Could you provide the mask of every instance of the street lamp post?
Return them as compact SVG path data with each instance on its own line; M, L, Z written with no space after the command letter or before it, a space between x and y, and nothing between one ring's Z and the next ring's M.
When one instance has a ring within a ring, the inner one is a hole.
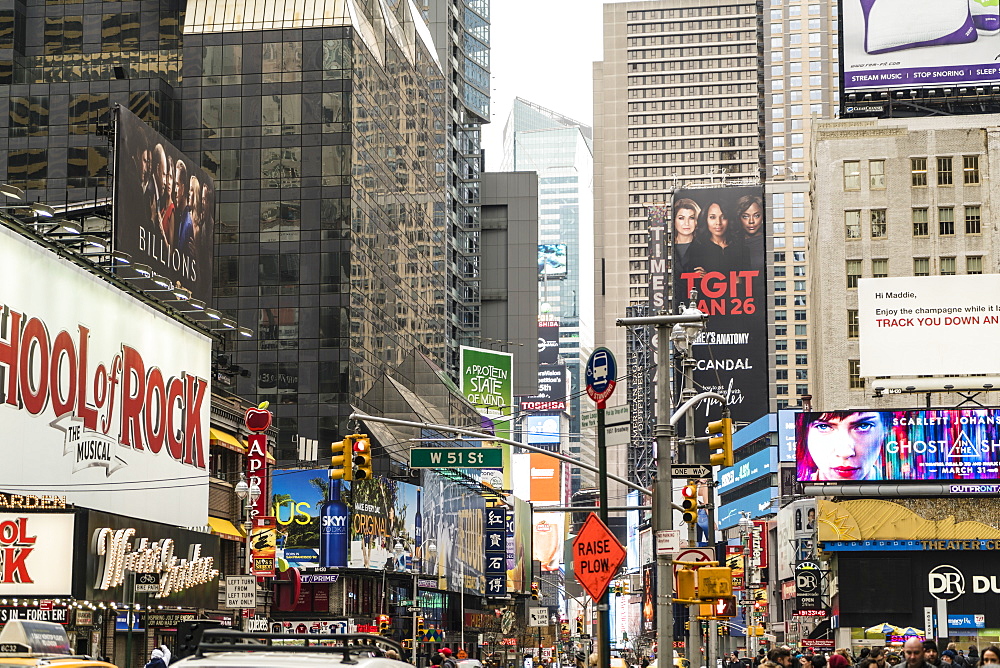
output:
M747 586L752 581L748 559L748 542L753 523L747 511L741 511L741 517L738 523L738 527L743 555L744 565L744 580ZM752 635L755 626L753 612L753 597L747 596L745 610L745 620L748 655L752 658L756 655L757 649L756 636ZM749 589L745 585L745 590Z
M261 490L256 480L248 484L244 474L240 473L240 482L235 486L235 491L239 499L244 503L245 526L245 557L244 566L245 574L249 575L253 574L251 548L251 533L253 525L252 510L261 494ZM244 631L250 631L250 617L244 617Z

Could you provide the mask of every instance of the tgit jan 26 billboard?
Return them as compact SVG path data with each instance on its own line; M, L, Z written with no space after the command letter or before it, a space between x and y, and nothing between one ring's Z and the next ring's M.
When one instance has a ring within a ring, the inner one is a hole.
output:
M0 226L0 409L5 441L0 487L9 492L64 495L73 505L112 512L126 508L132 517L180 526L205 525L208 494L211 340L206 336L130 298L104 280L6 228Z
M841 0L842 34L842 70L844 92L910 87L929 87L959 84L990 84L1000 81L1000 64L994 60L1000 47L1000 7L995 0Z
M114 196L114 241L116 249L130 254L133 262L145 264L177 286L190 290L193 297L207 303L211 300L215 201L214 181L197 164L124 107L118 106L117 143Z
M859 349L862 376L933 375L1000 373L1000 347L994 345L1000 335L1000 304L993 297L1000 293L1000 274L861 279L858 288Z
M688 302L692 290L697 291L696 306L709 317L708 324L692 348L696 363L694 380L702 390L716 392L727 396L733 420L751 422L768 412L768 395L766 310L765 227L762 187L758 186L679 189L674 195L670 220L649 220L651 245L658 239L671 239L674 285L674 309ZM654 266L654 260L662 264L666 254L651 247L650 274L665 275L665 267ZM651 289L665 290L665 279L656 283L651 279ZM710 402L705 402L699 421L705 421Z
M925 481L1000 480L1000 409L970 409L810 412L796 415L796 429L798 480L835 482L850 481Z

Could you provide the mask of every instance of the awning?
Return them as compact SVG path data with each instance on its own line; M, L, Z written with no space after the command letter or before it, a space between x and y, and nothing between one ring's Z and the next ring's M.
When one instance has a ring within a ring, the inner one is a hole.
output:
M224 446L239 452L245 452L246 448L244 444L240 442L238 438L231 434L214 428L210 428L210 443Z
M225 519L213 517L208 517L208 524L211 529L213 534L219 535L223 537L243 541L246 535L231 522Z

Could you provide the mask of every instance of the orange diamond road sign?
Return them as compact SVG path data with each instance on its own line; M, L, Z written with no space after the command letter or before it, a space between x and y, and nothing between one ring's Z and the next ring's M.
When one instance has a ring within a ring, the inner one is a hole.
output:
M611 531L599 518L595 513L591 512L574 541L573 550L573 567L576 578L592 599L597 600L604 594L611 579L613 579L626 556L626 551Z

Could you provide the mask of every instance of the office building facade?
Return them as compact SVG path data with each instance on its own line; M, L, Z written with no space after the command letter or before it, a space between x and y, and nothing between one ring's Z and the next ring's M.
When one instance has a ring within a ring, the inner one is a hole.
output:
M457 306L445 298L451 280L476 274L449 246L458 237L446 212L455 206L455 175L448 171L449 90L424 8L411 1L387 4L344 0L305 6L292 13L271 2L242 6L210 0L158 4L154 11L137 2L52 4L31 0L13 11L6 43L0 43L0 97L9 109L0 140L7 156L0 166L0 180L27 187L29 196L53 204L91 200L110 194L108 113L115 103L129 108L212 174L217 188L213 307L255 333L253 339L224 338L225 365L241 369L228 389L254 401L270 400L278 431L276 456L285 461L297 459L300 437L330 443L347 431L352 406L379 413L381 381L387 373L404 374L405 362L416 350L444 369L456 342L447 324ZM475 205L477 195L464 193L461 201ZM477 243L467 240L464 249L478 251Z
M566 402L560 431L568 435L569 452L594 461L593 441L581 439L580 410L589 410L588 400L581 396L586 384L582 376L586 361L594 345L593 284L589 279L594 265L593 247L592 128L556 112L517 97L504 128L504 150L503 169L536 172L539 180L538 271L538 319L546 333L556 328L557 335L539 334L539 345L557 343L557 355L542 358L549 360L539 368L539 380L563 378L562 391L550 398ZM573 492L583 486L592 486L593 477L578 469L573 472Z

